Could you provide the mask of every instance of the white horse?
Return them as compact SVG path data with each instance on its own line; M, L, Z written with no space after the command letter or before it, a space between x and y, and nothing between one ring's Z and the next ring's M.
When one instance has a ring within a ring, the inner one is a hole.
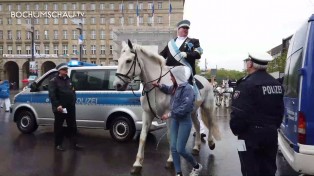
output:
M122 44L122 48L120 57L118 61L118 67L115 79L113 83L117 90L124 91L129 83L137 76L139 76L144 85L144 90L145 94L141 98L141 103L143 110L142 118L143 124L140 136L138 152L131 173L140 173L144 158L144 147L148 131L152 122L155 117L160 117L164 114L170 112L170 95L165 94L158 89L153 87L151 83L154 81L159 80L161 84L171 85L172 83L170 79L169 69L165 64L165 59L157 53L153 53L139 45L133 44L129 41L127 45L123 40ZM214 149L215 145L213 137L218 141L220 138L220 133L213 116L214 101L213 88L209 82L203 77L196 75L195 77L202 83L204 87L200 89L201 101L195 103L196 107L192 114L192 119L195 129L196 129L195 144L193 148L194 154L198 154L200 149L201 142L200 133L200 123L197 118L197 111L198 107L201 107L201 113L203 122L209 130L208 139L208 144L211 149ZM173 161L171 151L169 151L169 155L166 167L172 167ZM167 123L167 129L168 127L167 136L169 142L169 123Z

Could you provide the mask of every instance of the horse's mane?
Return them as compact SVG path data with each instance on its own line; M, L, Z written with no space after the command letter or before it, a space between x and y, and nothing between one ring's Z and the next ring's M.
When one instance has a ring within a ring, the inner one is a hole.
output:
M140 51L144 54L148 56L150 59L154 59L155 60L160 64L163 66L165 66L165 58L163 56L159 55L159 53L152 52L142 46L137 44L133 44L133 48L134 47L136 51Z

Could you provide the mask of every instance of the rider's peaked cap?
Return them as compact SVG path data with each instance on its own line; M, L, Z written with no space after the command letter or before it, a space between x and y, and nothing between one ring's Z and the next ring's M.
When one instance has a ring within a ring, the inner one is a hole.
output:
M184 20L180 21L177 25L177 27L178 29L182 27L188 27L189 29L190 25L190 21L188 20Z
M56 67L56 68L59 72L61 69L68 69L68 67L67 63L62 63L57 66Z
M247 55L249 55L249 58L245 60L250 60L254 63L261 65L267 65L268 63L269 62L273 60L273 58L270 54L266 53L255 53L251 52Z

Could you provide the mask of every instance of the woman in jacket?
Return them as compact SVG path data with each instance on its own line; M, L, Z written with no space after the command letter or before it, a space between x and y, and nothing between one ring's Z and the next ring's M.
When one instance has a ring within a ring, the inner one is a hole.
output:
M202 168L202 167L189 152L186 151L186 144L188 140L192 127L192 123L191 114L193 110L195 97L193 87L189 84L187 79L185 76L185 66L176 66L170 70L171 78L173 85L169 86L155 82L152 84L156 87L159 87L161 91L167 94L171 94L171 98L170 102L171 106L171 111L168 113L163 115L162 118L164 120L170 118L171 122L170 131L170 145L174 163L175 169L177 176L182 176L182 172L180 162L180 156L186 159L193 167L192 171L189 176L198 176Z

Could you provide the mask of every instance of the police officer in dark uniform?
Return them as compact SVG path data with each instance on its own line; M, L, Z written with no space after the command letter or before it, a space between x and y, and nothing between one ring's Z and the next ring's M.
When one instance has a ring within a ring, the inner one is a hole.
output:
M258 176L261 175L275 175L277 169L276 164L276 158L278 146L277 135L277 129L279 128L282 121L284 108L283 99L283 88L280 83L266 72L268 62L272 60L272 57L267 53L256 54L254 53L249 53L249 58L245 60L248 73L246 77L241 78L237 83L236 87L233 94L230 127L232 131L244 145L238 148L242 174L245 176L250 175ZM242 145L239 142L237 146Z
M192 80L193 78L191 73L196 74L195 67L195 65L196 59L200 59L203 52L202 48L200 46L199 40L194 38L189 38L188 36L190 25L190 21L188 20L182 20L184 21L180 21L177 25L177 37L169 41L167 46L161 51L160 55L164 57L166 60L166 66L170 66L189 65L187 66L191 68L190 69L186 68L186 75L189 79L189 81L192 85Z
M65 150L62 145L63 140L64 136L68 136L74 149L81 149L82 147L77 144L76 137L77 132L76 119L75 108L76 96L75 91L70 79L67 75L68 68L66 63L62 63L55 68L58 70L58 75L51 79L49 83L49 96L51 101L52 107L53 112L55 117L54 127L55 137L55 144L56 150L63 151ZM65 130L63 127L63 123L65 119L67 126Z

